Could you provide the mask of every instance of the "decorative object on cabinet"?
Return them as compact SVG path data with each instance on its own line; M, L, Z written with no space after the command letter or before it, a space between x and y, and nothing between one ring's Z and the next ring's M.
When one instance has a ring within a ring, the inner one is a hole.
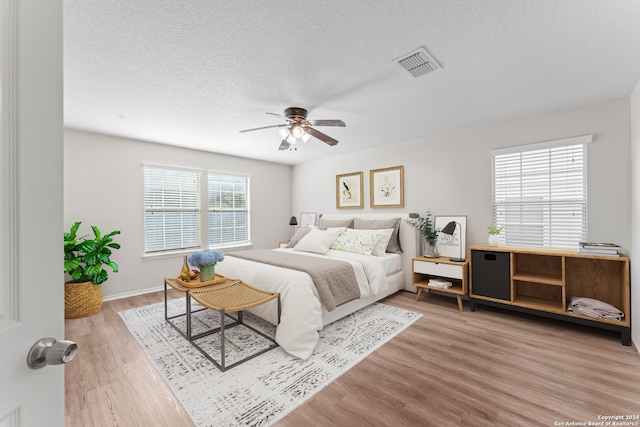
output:
M396 166L387 168L370 170L370 205L372 208L393 207L404 207L404 193L403 189L404 181L404 166Z
M422 248L422 255L426 257L439 257L438 252L436 247L439 230L435 228L431 219L431 214L428 210L423 218L417 213L409 213L409 219L406 221L415 228L425 241L420 241Z
M500 225L494 224L491 225L487 226L489 236L488 237L488 244L494 246L498 246L500 242L500 238L499 236L502 231L505 227Z
M619 256L621 252L622 248L618 245L613 243L589 242L585 242L581 241L577 250L578 253L597 255Z
M436 229L440 231L438 235L436 246L440 255L456 259L466 259L466 224L467 220L466 216L435 216L434 224ZM443 229L448 226L451 233L444 233ZM455 224L450 225L451 221Z
M443 257L435 258L417 257L412 259L412 284L418 288L416 299L418 301L422 293L423 289L427 289L430 294L432 290L456 295L459 310L463 312L462 296L467 294L468 288L468 283L469 261L455 262Z
M356 172L354 173L344 174L336 176L336 208L364 208L363 185L363 172Z
M313 227L316 225L316 221L317 215L315 212L302 212L301 214L300 227L303 228L308 228Z
M621 332L622 345L630 345L630 312L631 308L630 293L630 268L629 259L624 256L587 255L578 253L574 250L567 250L544 248L474 245L471 249L470 299L472 312L478 304L493 305L603 329ZM589 316L570 307L570 301L576 302L577 298L583 301L597 300L596 307L614 307L623 313L620 320L599 314Z

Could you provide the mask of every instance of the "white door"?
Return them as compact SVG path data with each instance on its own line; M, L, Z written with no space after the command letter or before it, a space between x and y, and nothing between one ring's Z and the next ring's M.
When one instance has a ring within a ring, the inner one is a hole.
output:
M0 239L0 427L27 426L64 426L64 366L48 366L34 371L27 366L27 354L32 345L42 337L64 338L64 316L62 259L63 207L62 157L63 153L62 44L62 0L0 0L0 44L1 64L0 73Z

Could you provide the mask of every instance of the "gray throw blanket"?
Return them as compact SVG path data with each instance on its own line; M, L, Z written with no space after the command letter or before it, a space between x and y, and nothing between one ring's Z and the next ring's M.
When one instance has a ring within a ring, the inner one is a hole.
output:
M568 311L577 313L596 318L622 320L624 313L614 306L600 300L583 297L571 296Z
M305 272L310 275L315 285L321 300L328 311L333 311L340 305L360 297L360 292L356 277L351 264L347 262L332 259L328 259L265 249L255 249L229 253L225 255Z

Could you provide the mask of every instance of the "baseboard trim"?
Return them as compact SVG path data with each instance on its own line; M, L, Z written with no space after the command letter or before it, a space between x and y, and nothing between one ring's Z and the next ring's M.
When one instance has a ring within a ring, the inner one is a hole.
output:
M154 292L161 291L165 288L162 286L154 287L135 291L116 294L103 297L103 301L109 301L121 299L136 296Z

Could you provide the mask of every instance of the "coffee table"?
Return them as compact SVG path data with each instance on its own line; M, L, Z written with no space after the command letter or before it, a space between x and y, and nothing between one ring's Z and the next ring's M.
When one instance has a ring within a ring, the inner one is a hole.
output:
M264 353L278 346L275 340L262 332L243 322L243 311L266 303L277 298L277 322L280 323L281 309L280 293L276 292L269 292L251 286L240 280L228 279L221 283L209 286L194 288L187 288L174 279L165 279L165 319L188 340L197 349L221 371L227 370ZM225 358L225 330L238 325L243 325L273 343L267 347L227 366ZM210 330L193 335L191 329L191 314L206 309L218 311L220 315L220 326ZM166 284L176 289L185 292L187 305L185 313L171 318L167 317L166 300ZM195 342L197 339L220 332L220 340L221 362L219 363L215 360L199 345ZM186 315L186 333L179 329L171 320L182 315ZM191 312L191 297L205 308ZM229 324L225 324L225 315L234 321ZM233 317L228 313L237 313L237 317Z

